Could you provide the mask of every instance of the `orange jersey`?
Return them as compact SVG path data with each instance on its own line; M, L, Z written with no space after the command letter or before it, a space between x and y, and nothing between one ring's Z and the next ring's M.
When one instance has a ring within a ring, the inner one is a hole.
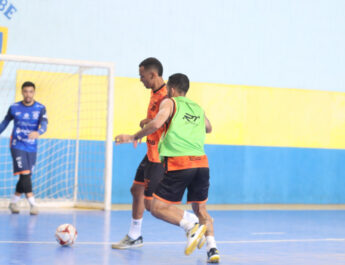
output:
M181 170L185 169L196 168L209 168L208 159L206 155L201 155L203 156L188 156L168 157L166 159L166 170L169 171Z
M160 159L158 151L158 144L160 140L160 138L164 130L164 128L160 128L160 129L153 133L147 136L147 154L149 162L160 163ZM147 116L148 119L154 119L158 112L161 101L167 96L167 89L165 83L162 87L155 91L151 91L151 95L150 102L148 107Z

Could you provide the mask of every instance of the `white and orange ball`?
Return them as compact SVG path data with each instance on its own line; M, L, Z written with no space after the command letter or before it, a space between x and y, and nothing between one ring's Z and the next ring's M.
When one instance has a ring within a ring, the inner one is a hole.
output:
M57 227L55 234L55 237L58 243L63 246L71 246L76 241L77 235L77 231L73 225L69 224L63 224Z

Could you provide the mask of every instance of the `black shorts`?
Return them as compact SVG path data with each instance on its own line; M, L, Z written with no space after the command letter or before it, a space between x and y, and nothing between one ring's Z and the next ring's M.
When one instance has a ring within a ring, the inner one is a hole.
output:
M36 162L37 153L35 152L28 152L21 150L13 148L11 148L11 151L13 163L13 169L14 175L24 174L28 174L32 173L33 170Z
M144 185L145 189L144 193L145 199L152 199L152 195L156 188L158 183L160 182L164 175L164 168L162 163L154 163L149 161L147 155L146 155L139 165L136 173L134 182L135 184Z
M182 170L170 171L166 172L162 180L157 187L154 193L154 197L167 203L172 203L176 204L181 203L182 198L184 193L186 189L188 190L187 197L187 203L204 203L208 200L209 180L209 168L192 168Z

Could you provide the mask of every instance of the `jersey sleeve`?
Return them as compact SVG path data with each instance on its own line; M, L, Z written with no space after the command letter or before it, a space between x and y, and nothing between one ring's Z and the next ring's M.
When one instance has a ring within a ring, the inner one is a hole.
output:
M40 127L38 131L40 135L44 134L45 133L47 129L48 121L46 112L46 108L44 107L41 112L40 115L39 121L39 125Z
M4 119L0 124L0 134L5 130L10 122L13 118L12 114L11 113L11 106L8 110L8 111Z

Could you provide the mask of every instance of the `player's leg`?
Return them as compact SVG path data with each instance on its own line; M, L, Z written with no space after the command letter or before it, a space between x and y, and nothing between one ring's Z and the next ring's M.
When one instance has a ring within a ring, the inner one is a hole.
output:
M145 187L144 196L145 200L144 201L146 210L150 211L151 206L151 202L153 198L153 193L156 189L158 185L161 181L162 180L165 173L165 167L164 169L163 163L157 163L149 162L149 166L146 167L144 177L145 175ZM184 211L183 214L183 218L187 219L193 222L194 223L199 223L198 217L193 213L187 212L189 211Z
M128 234L132 239L138 239L142 234L141 227L142 229L143 214L145 210L144 201L144 186L143 184L133 183L131 189L130 189L132 196L132 218L129 231Z
M173 205L168 202L164 202L160 196L159 200L155 195L151 204L151 214L157 218L175 225L179 226L184 229L187 234L187 244L185 250L185 254L188 255L192 253L195 249L198 243L201 239L206 231L206 226L193 222L183 217L185 212L181 209Z
M23 159L23 154L20 150L11 148L11 153L13 164L13 174L15 175L19 175L24 172L24 173L28 173L23 168ZM19 178L16 185L16 189L14 194L10 201L9 208L12 213L15 214L19 213L20 209L19 211L18 203L21 198L21 194L23 193L23 189L21 181L20 180L22 179Z
M144 201L146 210L150 211L151 206L151 202L153 198L153 192L155 191L158 184L162 179L164 175L165 170L164 167L162 163L157 163L149 162L147 167L145 168L144 175L145 186L144 195Z
M130 191L132 195L132 217L128 234L120 241L112 244L112 248L117 249L125 249L137 247L141 247L143 244L143 239L141 229L142 228L143 214L145 209L144 200L144 191L145 187L144 178L144 171L148 164L147 156L145 156L138 167L133 184L132 185Z
M38 209L32 189L32 173L34 169L36 161L37 153L35 152L26 152L26 159L27 167L31 169L30 170L31 174L29 174L23 175L24 191L26 197L30 205L30 214L33 215L37 215L38 213Z
M187 244L185 250L185 254L188 255L192 253L203 236L206 230L206 226L194 222L186 218L185 211L173 205L180 203L186 188L193 177L194 173L194 169L186 169L188 170L167 171L162 180L157 187L153 195L153 199L151 205L151 212L153 216L170 223L179 226L185 230L187 234Z
M214 234L213 220L207 211L206 206L206 202L208 198L209 180L209 168L198 168L196 176L188 187L188 193L187 197L188 203L192 203L192 207L194 212L198 216L200 224L204 224L207 228L205 235L207 252L207 263L219 263L220 258L215 239Z
M205 235L207 254L207 262L210 263L219 263L220 260L219 251L218 251L215 239L214 232L213 220L206 210L206 204L204 203L193 203L192 206L194 211L199 218L200 222L200 224L205 224L207 228Z
M141 219L142 219L145 208L144 205L144 184L133 183L130 189L130 190L132 197L132 218L136 220Z
M18 205L18 203L21 198L21 193L18 192L18 182L19 182L18 180L16 187L16 191L12 197L9 205L9 210L10 210L12 214L18 214L20 211Z

